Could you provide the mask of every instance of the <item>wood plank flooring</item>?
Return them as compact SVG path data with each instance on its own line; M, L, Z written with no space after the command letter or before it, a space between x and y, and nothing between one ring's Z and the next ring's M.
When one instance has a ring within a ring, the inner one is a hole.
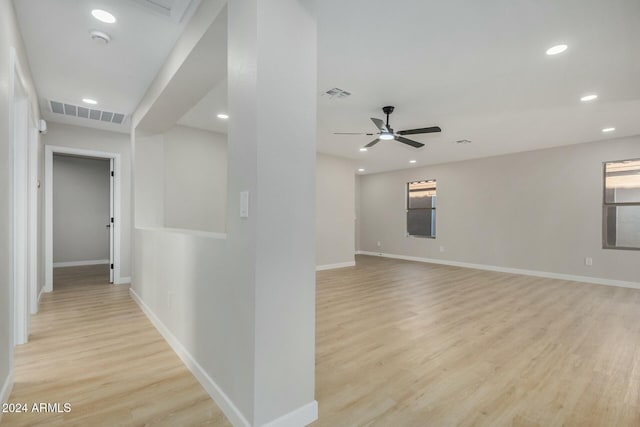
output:
M357 267L318 273L317 296L316 397L319 403L320 418L312 426L396 426L400 427L449 426L544 426L609 427L640 426L640 291L635 290L363 256L357 256Z
M321 415L314 427L382 426L387 427L509 426L520 427L548 426L611 427L640 426L640 290L626 289L362 256L357 257L357 267L319 272L317 285L316 394ZM104 273L73 268L56 270L56 292L43 297L40 314L33 318L31 342L16 351L16 382L11 402L72 402L71 414L4 414L2 426L32 426L229 425L223 415L130 298L127 287L104 285Z
M32 317L32 331L29 343L16 349L15 364L15 384L9 402L25 402L31 404L41 402L71 403L71 413L51 413L3 414L1 426L231 426L223 414L127 293L129 287L108 285L108 270L103 266L55 268L54 293L43 295L39 314Z

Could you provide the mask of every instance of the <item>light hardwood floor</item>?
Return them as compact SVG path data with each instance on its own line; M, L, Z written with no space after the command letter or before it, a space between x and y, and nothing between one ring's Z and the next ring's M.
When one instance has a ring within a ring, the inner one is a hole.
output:
M382 426L387 427L510 426L521 427L546 426L607 427L640 426L640 291L363 256L357 256L357 267L318 272L317 303L316 395L321 417L312 427ZM132 425L229 425L221 413L129 297L126 288L103 285L103 278L86 279L81 271L69 269L64 283L43 299L41 315L35 316L31 343L17 349L16 384L11 401L73 402L71 414L26 416L4 414L1 425L63 425L67 426Z
M362 256L357 256L357 267L318 273L317 289L316 397L319 403L320 418L313 426L396 426L400 427L449 426L544 426L609 427L640 426L640 291L635 290Z
M127 286L108 285L108 270L103 266L55 268L54 293L43 295L39 314L32 318L32 331L29 343L16 349L15 362L15 385L9 402L25 402L30 405L37 402L71 403L71 413L54 413L4 414L1 422L2 426L211 426L230 426L226 418L129 296Z

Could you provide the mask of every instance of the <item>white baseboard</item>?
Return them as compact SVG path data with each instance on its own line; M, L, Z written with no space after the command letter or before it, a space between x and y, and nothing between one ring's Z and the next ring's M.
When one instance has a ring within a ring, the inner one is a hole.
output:
M314 399L314 401L297 409L262 426L263 427L296 427L307 426L318 419L318 403Z
M187 350L137 294L131 287L129 291L132 298L139 306L145 314L175 352L220 408L234 427L251 427L251 425L227 395L222 390L210 377Z
M0 406L3 404L8 402L13 386L13 371L11 370L8 375L0 391ZM0 421L2 417L2 412L0 409Z
M352 261L348 262L338 263L332 264L320 265L316 267L316 271L321 271L335 269L355 266L355 261Z
M483 270L516 274L539 277L564 280L603 285L640 289L640 283L601 278L540 271L496 266L444 260L392 254L363 251L357 251L358 254L405 260L412 261L438 264Z
M53 264L53 268L64 267L87 266L94 265L98 265L109 264L109 260L87 260L85 261L63 262L54 262Z
M122 277L114 281L114 284L119 285L127 284L131 284L131 277Z

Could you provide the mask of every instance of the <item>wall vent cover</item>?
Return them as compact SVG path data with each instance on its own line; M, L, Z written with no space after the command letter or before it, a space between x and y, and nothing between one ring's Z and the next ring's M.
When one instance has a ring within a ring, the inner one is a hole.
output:
M53 113L69 116L105 122L121 125L126 121L126 114L103 111L56 101L50 100L50 106Z
M345 98L351 95L351 93L345 90L335 87L323 93L323 95L327 95L331 98L337 97L338 98Z
M189 10L193 11L197 7L201 0L135 0L137 3L154 12L165 16L175 23L180 23L188 13Z

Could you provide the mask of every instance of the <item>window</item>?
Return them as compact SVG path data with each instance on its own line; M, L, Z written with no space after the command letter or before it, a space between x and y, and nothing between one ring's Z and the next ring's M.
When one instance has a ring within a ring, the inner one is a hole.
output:
M407 234L413 236L435 238L436 234L436 180L425 181L411 182L407 184Z
M603 209L603 247L613 249L640 249L640 159L622 161L604 162L604 186Z

